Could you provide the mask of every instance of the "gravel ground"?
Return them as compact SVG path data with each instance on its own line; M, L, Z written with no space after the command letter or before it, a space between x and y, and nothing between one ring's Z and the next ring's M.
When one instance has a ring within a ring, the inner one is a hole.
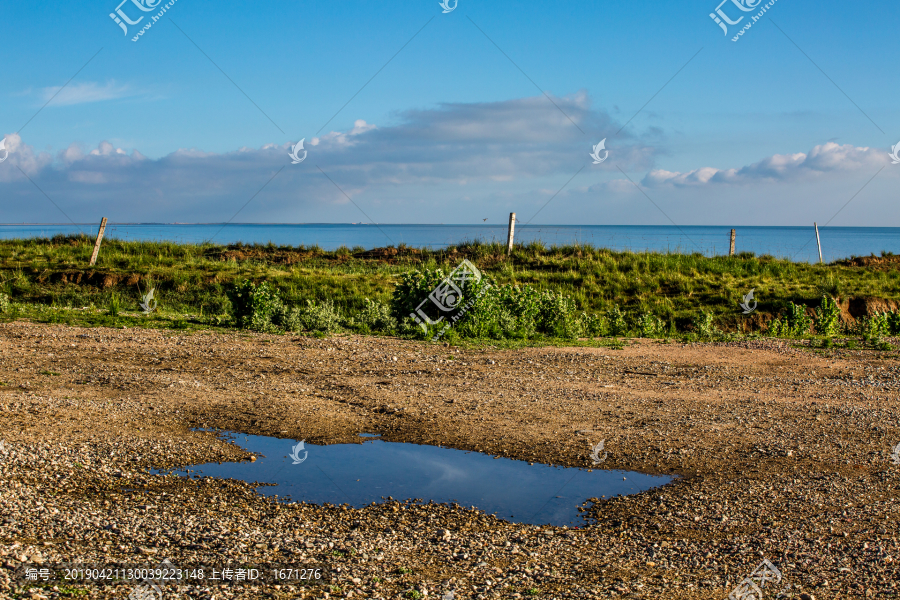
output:
M240 333L175 333L150 330L84 329L17 322L0 325L0 521L0 598L126 598L134 582L105 586L21 584L12 578L13 569L65 562L155 564L166 557L175 565L239 563L327 566L330 585L163 585L164 598L587 598L722 599L766 558L779 567L784 579L763 589L765 598L896 598L900 589L898 532L900 468L890 456L900 437L900 363L896 352L812 350L773 340L701 345L632 341L622 350L601 348L469 349L369 337L301 338ZM323 443L359 443L361 432L380 432L385 440L440 445L547 464L591 467L590 448L605 439L605 468L680 475L672 484L629 497L591 499L584 507L593 524L579 529L511 524L467 507L391 501L362 508L277 502L243 482L153 474L150 469L256 458L199 426Z

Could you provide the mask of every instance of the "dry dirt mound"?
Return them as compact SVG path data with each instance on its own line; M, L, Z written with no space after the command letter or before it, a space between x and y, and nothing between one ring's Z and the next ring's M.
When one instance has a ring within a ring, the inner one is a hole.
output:
M833 264L844 266L857 267L875 268L875 270L893 270L900 269L900 255L896 255L878 256L872 255L870 256L858 257L837 261Z

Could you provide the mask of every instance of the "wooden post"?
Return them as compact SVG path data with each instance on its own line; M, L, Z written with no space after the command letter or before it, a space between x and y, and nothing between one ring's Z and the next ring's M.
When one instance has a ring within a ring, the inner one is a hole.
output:
M819 231L817 225L817 223L814 223L815 230L818 249L820 264L823 263L821 244L820 240Z
M735 252L735 245L736 233L735 229L731 229L730 236L730 256L734 256Z
M514 243L514 233L515 227L516 213L510 213L508 235L507 246L508 244L508 256L511 255Z
M102 240L104 236L105 230L107 223L107 218L103 217L101 223L100 228L97 236L92 255L90 261L89 266L94 266L98 256Z

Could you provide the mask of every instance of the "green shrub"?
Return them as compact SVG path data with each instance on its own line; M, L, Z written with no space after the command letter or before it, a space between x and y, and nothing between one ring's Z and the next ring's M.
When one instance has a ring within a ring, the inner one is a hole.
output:
M350 327L359 328L366 332L376 331L390 333L397 329L397 319L393 316L391 306L379 301L373 301L365 297L365 307L356 315L348 319L347 323Z
M830 338L839 333L841 311L835 300L831 297L823 295L820 306L816 310L816 314L814 320L814 325L816 334Z
M786 335L785 331L786 325L783 319L778 317L769 322L768 327L767 334L772 337L782 337Z
M272 323L285 331L294 332L302 330L304 326L302 318L302 309L298 307L290 307L282 305L272 319Z
M659 336L664 332L665 326L664 322L655 315L648 313L643 313L637 320L637 327L640 332L642 337L647 338L654 338Z
M617 305L607 312L608 331L611 336L624 336L628 334L628 328L626 314Z
M810 334L810 330L813 323L812 319L808 316L804 305L797 305L790 301L787 313L780 316L770 323L768 332L770 336L777 337L792 337L805 336ZM823 312L823 319L827 316Z
M574 339L580 337L582 331L581 322L574 302L570 296L550 291L540 292L538 303L538 314L536 326L538 331L550 336L565 339Z
M0 293L0 313L6 313L10 312L10 303L8 295L4 293Z
M809 334L812 324L812 319L808 316L805 305L797 305L790 301L787 320L790 330L790 335L795 336L804 336Z
M107 310L109 315L113 317L119 316L121 308L121 300L120 296L116 293L112 292L109 296L107 304Z
M397 322L404 322L416 308L434 289L446 276L441 269L432 270L428 269L418 270L403 273L392 294L391 307L392 313Z
M581 318L584 335L591 337L604 337L609 335L609 325L606 318L600 315L584 313L582 313Z
M535 332L534 316L537 312L537 305L530 301L527 297L532 295L530 290L521 290L516 286L487 287L491 284L483 280L477 283L470 283L465 292L469 295L460 302L460 310L466 307L470 301L474 303L460 316L458 310L450 313L450 324L454 315L459 317L455 324L455 331L460 337L501 339L506 338L527 337ZM438 327L443 328L446 323L441 323Z
M233 320L238 327L264 332L276 332L278 328L273 321L276 315L283 314L284 308L277 291L264 281L257 285L247 279L231 287L227 293L231 306Z
M888 313L886 313L886 317L888 325L890 335L900 335L900 311L891 311ZM0 299L0 307L2 307L2 299Z
M335 306L332 300L329 299L319 304L307 300L307 306L299 310L298 317L300 323L303 329L316 332L330 332L339 330L343 319L341 313Z
M603 324L598 318L590 318L578 311L575 302L570 296L547 290L539 291L533 287L508 284L497 287L486 280L469 282L455 310L447 312L443 321L434 326L429 326L427 334L409 315L429 296L445 276L442 270L424 269L403 274L394 291L391 304L391 314L399 323L398 329L421 337L432 336L452 323L456 335L465 338L492 339L525 339L540 334L555 338L574 339L589 331L594 334L599 332ZM438 318L439 313L432 313L432 318ZM426 303L426 310L435 310Z
M719 331L715 326L713 322L714 318L713 314L702 310L699 315L694 317L693 324L695 332L700 339L711 339L718 337Z
M870 341L879 341L882 336L891 335L891 322L889 317L889 313L880 313L876 312L874 315L863 317L856 322L855 333Z

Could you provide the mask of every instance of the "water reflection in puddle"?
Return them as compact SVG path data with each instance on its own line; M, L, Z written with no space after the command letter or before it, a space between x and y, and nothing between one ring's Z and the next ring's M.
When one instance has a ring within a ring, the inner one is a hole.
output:
M254 462L217 464L209 463L189 467L200 475L278 485L258 488L265 495L319 504L348 504L359 507L391 497L397 500L415 499L472 506L506 520L519 523L582 526L585 522L577 509L588 498L632 494L668 483L673 477L647 475L635 472L576 469L534 464L472 452L426 445L384 442L375 434L362 434L369 439L363 444L339 444L323 446L306 444L301 447L293 440L237 434L232 441L249 451L263 455Z

